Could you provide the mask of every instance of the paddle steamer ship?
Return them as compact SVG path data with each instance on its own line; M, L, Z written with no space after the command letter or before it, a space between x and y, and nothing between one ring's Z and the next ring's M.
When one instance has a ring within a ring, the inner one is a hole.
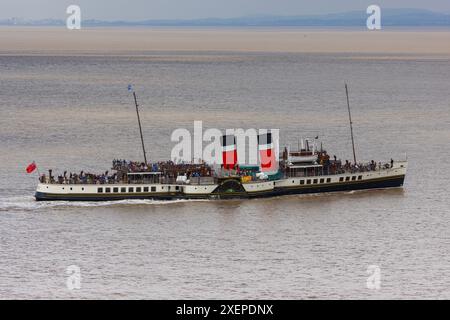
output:
M383 164L379 162L357 163L354 148L353 131L349 103L348 105L354 160L351 164L347 161L343 162L334 156L332 160L326 150L317 148L316 140L304 140L297 150L284 149L278 157L276 171L268 172L261 166L248 166L228 165L215 166L204 163L175 163L170 161L151 164L147 162L143 138L140 130L145 162L133 162L121 160L113 160L112 173L106 172L100 175L85 173L67 175L67 172L55 178L51 170L48 175L40 175L35 197L39 201L108 201L130 199L154 199L165 200L188 199L217 199L269 197L286 195L399 187L403 186L407 168L407 161L390 161ZM138 107L135 93L133 92L140 129L141 129ZM222 137L222 146L226 145L227 137ZM271 136L269 132L265 140L271 143Z

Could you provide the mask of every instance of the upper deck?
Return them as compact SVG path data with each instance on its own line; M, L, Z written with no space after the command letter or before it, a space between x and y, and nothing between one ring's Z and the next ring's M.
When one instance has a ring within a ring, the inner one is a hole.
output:
M49 170L49 175L42 175L39 179L41 184L54 185L136 185L142 184L179 185L217 185L222 180L228 178L239 179L241 183L252 183L270 180L277 180L304 177L335 176L376 172L387 172L389 169L406 167L407 161L393 161L392 159L391 163L378 163L372 162L355 165L349 163L341 164L340 161L329 161L325 164L318 164L317 162L307 163L299 163L295 164L283 162L282 161L278 172L267 174L260 173L256 170L245 170L237 168L236 170L212 169L214 168L202 164L200 165L183 164L182 167L172 167L170 171L166 168L161 171L150 171L157 168L147 168L140 170L133 171L116 168L114 173L109 176L108 171L101 175L81 172L79 175L74 173L60 175L55 179L52 174L51 170ZM198 168L203 172L193 171L192 168Z

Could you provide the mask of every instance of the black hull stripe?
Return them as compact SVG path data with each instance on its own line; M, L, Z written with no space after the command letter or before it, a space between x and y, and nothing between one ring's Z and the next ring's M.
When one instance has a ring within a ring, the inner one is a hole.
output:
M288 186L278 187L276 188L298 188L296 189L305 188L321 188L325 186L343 186L350 185L352 186L356 184L362 184L372 182L384 181L391 180L404 179L405 175L396 175L398 176L385 177L375 178L368 180L361 180L347 181L331 183L309 184L300 185L300 184ZM297 177L294 179L302 179L306 180L308 179L312 180L318 178L308 177ZM291 179L287 179L287 180L291 180L294 178L289 178Z

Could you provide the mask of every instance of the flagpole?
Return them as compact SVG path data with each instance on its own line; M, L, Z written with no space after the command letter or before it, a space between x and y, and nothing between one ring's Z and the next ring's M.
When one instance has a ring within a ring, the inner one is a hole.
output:
M147 161L145 148L143 136L142 132L142 128L140 118L138 106L136 94L133 88L133 95L135 103L137 116L139 128L141 141L143 151L144 159L145 164L147 164Z
M38 167L36 164L36 168L38 175L39 179L40 177L40 172ZM34 163L35 163L34 159L33 162Z

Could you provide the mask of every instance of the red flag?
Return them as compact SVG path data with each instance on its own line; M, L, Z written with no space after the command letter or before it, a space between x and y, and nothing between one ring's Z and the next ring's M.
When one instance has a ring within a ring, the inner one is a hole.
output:
M29 164L26 169L27 174L28 173L32 173L37 167L34 161L33 163Z

